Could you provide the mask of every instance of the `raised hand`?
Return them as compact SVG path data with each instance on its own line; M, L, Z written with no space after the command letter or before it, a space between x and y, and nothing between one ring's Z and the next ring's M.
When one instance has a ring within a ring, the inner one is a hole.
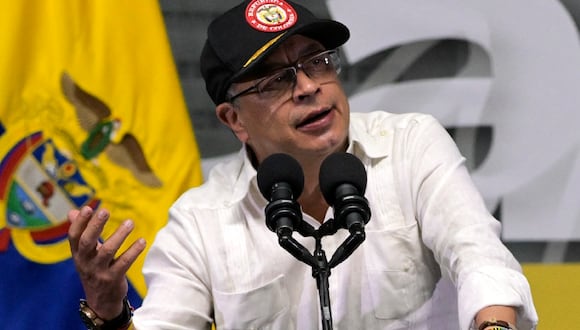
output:
M119 249L134 227L133 221L127 220L122 223L111 236L102 243L99 239L110 214L107 210L101 209L96 212L87 205L79 210L71 210L68 214L68 219L71 223L68 234L72 257L83 287L88 305L95 311L99 317L105 320L112 319L119 315L123 309L123 298L127 295L128 285L126 274L131 265L145 248L146 244L145 240L141 238L137 240L126 250L116 257Z

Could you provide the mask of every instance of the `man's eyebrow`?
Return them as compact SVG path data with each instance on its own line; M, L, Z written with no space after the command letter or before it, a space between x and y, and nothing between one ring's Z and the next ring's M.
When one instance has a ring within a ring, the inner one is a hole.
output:
M257 79L262 78L271 74L281 69L286 68L304 59L317 53L322 52L326 50L321 44L314 43L307 46L300 51L300 56L298 57L298 61L292 63L267 61L263 62L244 78L243 78L238 81L248 81Z

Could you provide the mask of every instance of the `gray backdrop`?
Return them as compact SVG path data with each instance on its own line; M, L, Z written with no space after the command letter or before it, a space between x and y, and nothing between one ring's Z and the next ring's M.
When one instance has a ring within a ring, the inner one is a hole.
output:
M575 127L580 121L580 39L577 34L580 23L580 0L441 0L430 2L414 0L372 0L363 2L343 0L317 1L297 0L321 16L334 18L347 24L353 33L351 39L341 50L346 63L342 75L344 86L351 99L351 111L385 110L392 112L420 111L433 114L446 126L467 159L467 164L490 209L504 223L502 237L521 262L579 261L580 256L580 135ZM213 17L240 1L210 1L160 0L180 79L206 172L217 159L239 150L240 144L231 133L218 122L199 72L199 56L205 37L205 29Z

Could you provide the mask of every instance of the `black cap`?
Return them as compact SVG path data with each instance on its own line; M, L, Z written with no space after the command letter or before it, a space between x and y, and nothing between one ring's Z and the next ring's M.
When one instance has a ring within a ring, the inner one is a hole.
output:
M333 20L317 18L307 9L290 1L274 0L249 0L242 3L226 12L211 22L208 28L206 41L202 51L200 61L201 73L205 81L208 94L216 105L226 101L226 93L231 83L237 81L252 70L280 44L292 35L300 34L318 41L324 45L326 49L332 49L340 46L346 42L350 35L348 28L343 24Z

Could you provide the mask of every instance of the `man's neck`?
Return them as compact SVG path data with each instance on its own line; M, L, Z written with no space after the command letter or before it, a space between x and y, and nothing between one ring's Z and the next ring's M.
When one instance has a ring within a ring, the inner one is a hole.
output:
M325 157L321 157L319 158L314 158L307 160L298 159L298 160L303 168L304 174L304 189L299 199L298 200L304 211L317 220L322 223L328 207L328 205L325 200L320 189L319 182L319 176L320 166Z

